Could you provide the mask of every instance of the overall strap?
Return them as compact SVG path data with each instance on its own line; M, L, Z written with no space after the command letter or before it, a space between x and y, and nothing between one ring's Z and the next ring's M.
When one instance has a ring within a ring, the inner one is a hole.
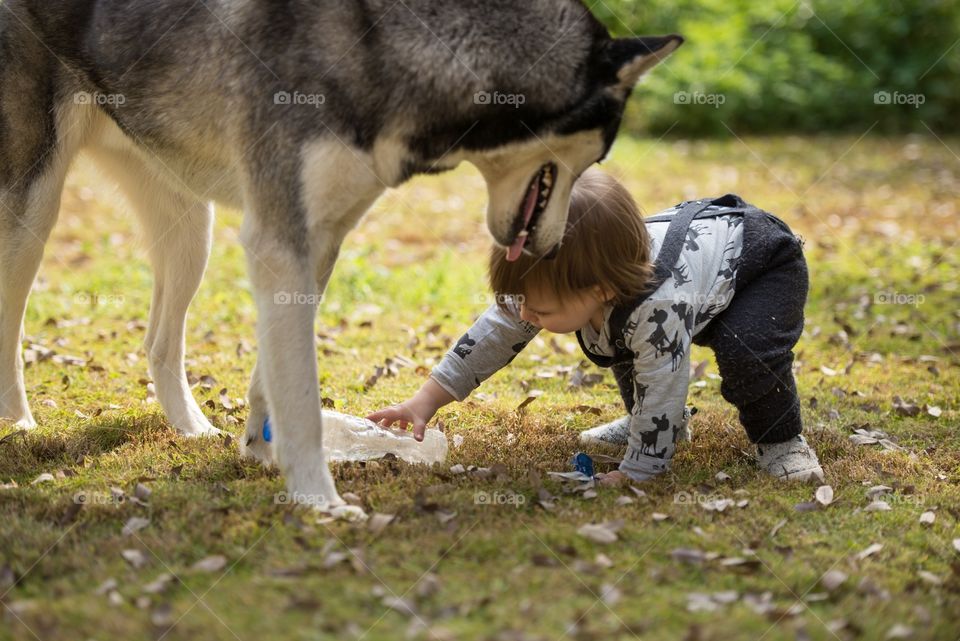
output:
M614 357L606 357L593 354L586 348L580 331L577 332L577 338L585 355L595 364L601 367L610 367L628 357L624 336L624 329L627 319L634 310L651 296L671 275L671 268L675 266L679 259L683 249L690 223L700 213L721 199L692 201L684 203L673 216L654 264L654 276L647 291L627 304L615 307L611 314L609 322L610 330L610 339L616 352Z

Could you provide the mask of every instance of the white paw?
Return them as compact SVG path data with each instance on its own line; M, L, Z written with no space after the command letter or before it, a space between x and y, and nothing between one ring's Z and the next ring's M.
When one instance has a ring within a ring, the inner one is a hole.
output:
M32 416L27 416L16 421L15 426L20 429L30 430L36 428L37 424Z
M263 465L268 467L274 464L273 457L272 446L260 437L255 438L248 444L247 442L248 436L243 436L240 442L240 453L243 457L255 460Z
M357 506L344 504L335 507L319 508L322 513L327 514L338 520L344 520L350 522L365 522L368 516L364 510Z
M177 431L182 435L189 438L208 437L217 436L223 433L219 429L214 427L208 423L202 424L193 424L185 429L177 428Z
M12 423L15 428L26 430L30 430L36 428L37 424L33 417L29 412L17 420L12 417L18 414L14 413L6 413L0 412L0 424Z

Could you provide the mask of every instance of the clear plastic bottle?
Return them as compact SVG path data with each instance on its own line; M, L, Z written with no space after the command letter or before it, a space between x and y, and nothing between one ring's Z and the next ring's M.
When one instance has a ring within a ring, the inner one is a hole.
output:
M449 449L445 434L435 429L426 429L423 442L416 441L410 431L384 428L363 418L331 411L323 410L323 445L329 461L359 461L381 458L389 453L410 463L420 463L431 464L445 461Z

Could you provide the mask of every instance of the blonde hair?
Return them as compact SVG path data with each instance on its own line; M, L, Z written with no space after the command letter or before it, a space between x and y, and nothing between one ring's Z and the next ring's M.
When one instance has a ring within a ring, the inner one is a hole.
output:
M489 283L499 302L513 296L522 296L531 291L552 292L561 302L598 284L618 304L625 304L645 291L653 279L654 269L651 259L650 237L633 197L618 180L601 170L590 168L578 179L572 190L567 227L560 248L553 259L544 259L524 254L516 261L508 262L504 248L494 245L489 262Z

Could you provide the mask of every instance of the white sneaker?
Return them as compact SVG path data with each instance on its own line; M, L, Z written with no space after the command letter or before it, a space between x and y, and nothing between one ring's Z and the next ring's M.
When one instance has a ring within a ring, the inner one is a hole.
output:
M758 458L760 466L773 476L783 481L809 481L814 479L824 482L824 473L815 451L811 448L802 435L798 435L785 442L770 444L757 444Z
M581 444L588 445L612 445L623 446L627 445L628 440L630 415L581 432L580 437ZM690 427L690 420L693 414L688 406L684 412L684 421L677 435L677 441L690 441L692 437Z
M584 431L580 433L580 443L586 445L613 445L620 446L627 445L628 440L630 416L625 416L621 418Z

